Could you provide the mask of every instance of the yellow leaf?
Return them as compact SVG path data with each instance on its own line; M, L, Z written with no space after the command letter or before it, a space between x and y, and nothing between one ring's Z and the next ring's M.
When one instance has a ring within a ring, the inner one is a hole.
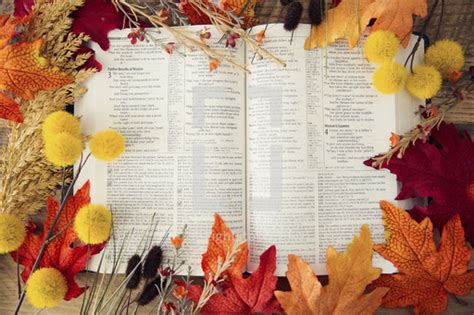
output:
M375 24L371 27L371 31L380 30L392 31L399 39L404 47L407 47L409 42L413 26L413 15L424 17L427 15L427 0L377 0L367 8L363 14L361 21L370 21L371 18L376 18Z
M368 226L363 224L360 235L353 238L345 253L338 253L334 248L330 247L327 254L327 268L329 279L329 284L322 288L310 266L299 257L290 255L287 275L292 291L288 292L276 291L275 294L287 314L316 314L320 315L335 314L372 314L379 306L388 289L380 287L368 294L364 294L366 286L379 277L381 272L379 268L372 267L372 250L373 244Z
M325 18L321 24L317 26L312 26L311 32L310 36L306 39L305 46L307 50L319 47L324 47L334 42L340 38L347 38L349 42L349 47L353 48L356 46L370 19L362 18L365 11L375 0L342 0L337 7L328 10Z

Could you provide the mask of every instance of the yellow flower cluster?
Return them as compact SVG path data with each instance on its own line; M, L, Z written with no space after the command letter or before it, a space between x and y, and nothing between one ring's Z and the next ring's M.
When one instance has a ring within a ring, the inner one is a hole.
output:
M76 117L64 111L59 111L49 115L44 121L42 132L45 144L44 151L47 158L53 165L61 167L72 165L78 160L83 150L82 136L80 130L80 122ZM90 138L89 145L91 153L96 159L106 161L112 161L118 158L125 150L125 141L122 135L118 132L111 129L107 129L99 132Z
M100 244L107 240L110 236L112 224L112 214L105 206L96 204L88 204L81 208L76 215L74 221L74 230L81 241L87 244Z
M23 222L14 215L7 213L0 213L0 254L8 253L16 250L20 247L24 240L26 233L25 227Z
M72 165L78 160L81 154L83 147L80 131L80 122L76 117L64 111L59 111L51 114L44 121L42 130L44 142L45 143L44 150L46 157L53 165L61 167Z
M61 302L65 296L68 290L67 282L63 274L58 269L52 268L42 268L35 271L29 278L26 285L26 294L31 304L37 308L52 308Z
M457 43L453 41L447 40L440 41L428 49L425 58L425 64L417 66L410 73L400 64L393 61L398 49L400 43L393 33L386 31L375 31L367 39L364 45L364 51L368 61L380 64L380 68L376 69L372 77L372 82L375 88L383 94L391 94L399 92L404 86L410 94L421 99L426 99L434 97L441 87L443 78L448 78L450 74L454 71L460 70L464 62L464 57L461 46Z

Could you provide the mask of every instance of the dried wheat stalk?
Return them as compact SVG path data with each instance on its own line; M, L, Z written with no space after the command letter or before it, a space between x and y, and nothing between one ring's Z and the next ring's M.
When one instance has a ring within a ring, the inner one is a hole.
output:
M82 84L95 70L91 69L83 70L78 70L89 58L91 54L80 54L75 56L81 44L89 39L86 35L76 35L69 32L72 22L71 13L83 5L85 0L69 0L49 2L39 0L33 10L33 18L27 29L26 40L32 41L43 37L44 43L42 55L54 66L75 77L75 81L54 91L42 91L31 101L17 99L24 117L24 124L9 123L8 140L0 155L0 173L2 177L0 181L0 212L15 214L24 220L30 215L35 213L44 206L47 196L53 195L57 187L61 184L63 177L61 170L52 166L45 158L43 152L43 142L41 132L41 125L46 116L57 110L63 110L65 106L71 104L86 91Z

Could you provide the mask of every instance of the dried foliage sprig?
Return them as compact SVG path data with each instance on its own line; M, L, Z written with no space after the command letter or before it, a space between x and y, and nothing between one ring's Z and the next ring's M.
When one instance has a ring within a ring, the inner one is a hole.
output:
M84 4L83 0L52 1L38 1L33 10L31 21L28 25L24 36L26 41L31 41L42 38L44 41L42 54L51 65L74 77L74 82L53 91L40 91L33 100L22 100L19 104L24 117L24 123L20 124L9 123L8 140L0 155L0 174L2 174L0 193L0 212L14 214L23 220L43 207L46 197L53 194L55 190L63 182L63 176L60 168L56 168L46 161L43 152L43 142L41 134L41 125L46 116L55 111L62 110L66 105L71 104L79 97L85 93L82 83L96 71L92 69L80 69L91 55L86 53L75 56L81 44L88 40L88 36L71 34L69 30L72 23L71 13Z
M449 83L443 85L442 88L434 99L432 99L430 104L423 108L419 113L422 117L418 125L402 136L398 142L390 150L385 153L373 158L372 163L372 167L381 167L383 163L388 162L394 155L401 159L410 145L414 145L419 140L426 141L430 134L431 130L438 128L445 119L447 113L472 95L474 88L469 72L464 72L458 80L450 80Z
M199 300L196 304L193 310L193 315L199 314L201 310L206 304L212 296L218 292L218 284L224 281L223 275L229 268L233 263L236 257L239 253L241 249L241 245L245 243L245 240L241 240L234 243L231 249L227 254L224 260L219 259L216 272L213 277L209 277L205 283L201 294Z
M207 43L203 42L196 33L182 28L174 28L168 25L163 17L151 13L141 5L133 3L128 0L111 0L117 9L124 13L130 25L136 28L141 28L140 19L144 19L155 28L167 30L176 41L177 44L181 46L187 51L200 51L212 59L227 63L235 67L244 71L248 71L245 65L236 62L227 51L210 47ZM217 30L225 36L235 34L260 56L273 60L284 67L286 65L283 61L261 46L246 30L242 29L240 19L231 12L223 12L199 0L189 0L188 2L197 11L208 16L210 20ZM152 38L151 33L145 29L145 34Z

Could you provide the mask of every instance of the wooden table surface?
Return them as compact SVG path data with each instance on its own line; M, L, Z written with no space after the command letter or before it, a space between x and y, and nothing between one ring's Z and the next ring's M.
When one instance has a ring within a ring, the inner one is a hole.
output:
M446 5L439 39L450 38L458 41L464 46L466 59L466 68L474 64L474 48L473 44L474 36L474 0L446 0ZM16 303L16 293L17 289L15 265L9 255L0 255L0 315L11 314ZM461 128L467 129L474 136L474 100L469 100L455 108L449 113L446 120L455 123ZM257 13L260 18L261 23L282 21L283 13L278 0L265 0L257 7ZM450 298L448 310L444 314L474 314L474 291L468 296L462 299L470 304L463 306ZM67 302L63 302L54 309L40 312L42 314L75 314L79 312L82 298ZM437 10L434 15L433 22L428 29L428 36L432 38L436 32L437 26L440 20L441 11ZM376 314L410 314L409 310L379 310ZM26 301L22 308L21 314L37 314L35 310ZM78 283L84 283L86 274L78 274ZM13 0L0 0L0 10L5 7L5 4ZM138 314L149 314L149 309L144 308ZM285 281L280 280L279 287L286 287ZM302 1L307 4L309 0ZM431 4L436 0L430 0Z

